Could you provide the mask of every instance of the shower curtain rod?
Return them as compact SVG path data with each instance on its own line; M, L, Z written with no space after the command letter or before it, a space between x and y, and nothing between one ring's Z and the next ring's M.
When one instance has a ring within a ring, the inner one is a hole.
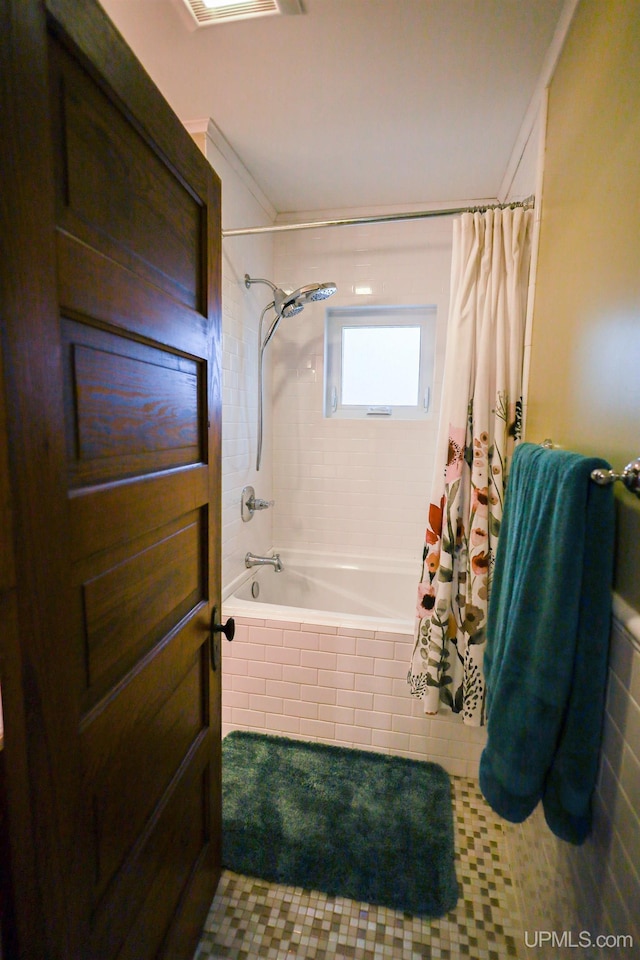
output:
M222 229L222 238L249 235L319 228L407 221L437 217L457 215L465 213L484 212L491 209L501 209L521 207L530 208L534 206L534 196L532 195L521 201L483 205L472 207L455 208L380 215L376 215L328 220L231 229Z

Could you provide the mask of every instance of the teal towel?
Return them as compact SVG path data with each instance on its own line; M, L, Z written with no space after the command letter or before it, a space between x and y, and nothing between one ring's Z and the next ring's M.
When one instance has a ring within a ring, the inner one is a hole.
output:
M590 478L592 469L609 466L605 461L525 443L516 448L511 466L490 599L484 664L487 693L488 740L480 762L480 790L499 816L516 823L526 819L541 799L549 828L561 839L582 844L591 828L591 799L597 773L607 675L613 563L614 508L612 487L599 487Z

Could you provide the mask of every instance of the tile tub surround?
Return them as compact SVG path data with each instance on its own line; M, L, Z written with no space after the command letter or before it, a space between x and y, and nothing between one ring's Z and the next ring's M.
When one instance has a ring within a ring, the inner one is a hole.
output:
M372 750L440 763L450 774L477 779L480 754L486 739L485 729L467 727L454 715L425 716L421 702L410 696L406 676L413 645L413 635L306 623L236 617L236 635L233 642L224 644L222 710L223 736L234 729L245 729Z
M278 282L286 286L329 279L338 285L337 293L325 304L312 304L298 317L283 323L274 339L270 358L273 380L273 493L277 506L273 514L274 540L281 548L315 551L331 550L362 555L382 553L387 557L414 557L418 563L422 551L434 457L445 350L451 264L452 227L449 217L412 222L375 224L333 229L294 231L277 235L274 247L274 269ZM436 352L431 411L420 421L406 421L382 418L343 420L324 417L324 327L326 310L340 306L435 305L437 312ZM358 296L354 290L363 281L373 289L372 295Z

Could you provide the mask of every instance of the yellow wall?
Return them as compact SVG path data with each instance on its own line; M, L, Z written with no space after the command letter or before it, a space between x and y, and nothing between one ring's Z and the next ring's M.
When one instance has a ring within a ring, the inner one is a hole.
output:
M191 135L196 144L202 152L202 153L206 155L206 136L204 132L192 132Z
M528 402L527 439L537 442L548 436L565 448L606 457L617 470L640 454L640 2L636 0L581 0L550 87L539 251ZM619 537L616 588L640 610L640 578L632 569L640 541L640 503L624 490L619 497Z

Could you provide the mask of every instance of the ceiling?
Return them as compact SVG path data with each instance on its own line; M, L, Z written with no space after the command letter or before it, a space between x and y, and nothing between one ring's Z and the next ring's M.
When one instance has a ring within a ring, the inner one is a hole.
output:
M278 213L427 204L497 197L564 6L564 0L304 0L304 15L260 18L193 29L181 0L100 0L103 6L182 121L212 119Z

